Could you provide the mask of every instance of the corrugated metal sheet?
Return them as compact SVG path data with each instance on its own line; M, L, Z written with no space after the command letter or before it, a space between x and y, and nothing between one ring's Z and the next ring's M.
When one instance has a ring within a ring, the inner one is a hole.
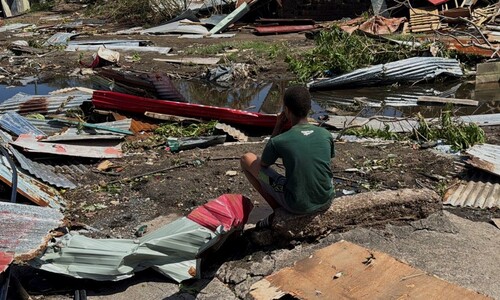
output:
M184 34L182 33L189 34L200 34L205 35L209 33L208 29L202 25L194 24L188 24L193 22L187 19L186 19L170 23L163 25L153 27L140 31L140 34L165 34L169 33Z
M315 25L280 25L278 26L259 26L255 27L256 33L260 35L271 34L290 33L294 33L312 30L315 28Z
M225 31L230 25L236 22L247 13L250 11L250 6L245 2L244 1L241 5L234 10L227 16L209 31L209 33L214 34Z
M474 115L467 116L463 116L457 118L463 122L470 123L474 123L478 125L479 126L493 126L500 125L500 113L495 114Z
M15 24L11 24L5 25L0 27L0 32L15 31L29 26L33 26L33 24L19 23L13 23Z
M247 221L250 213L253 208L253 205L249 199L239 194L225 194L197 208L190 213L187 218L194 221L203 226L215 232L219 226L223 226L224 230L228 231L234 228L242 228Z
M75 135L78 131L75 125L69 124L55 120L48 120L26 119L32 125L46 133L50 136L64 132L70 135ZM123 130L128 132L131 128L132 119L126 119L118 121L98 123L102 126ZM79 135L85 136L86 135L108 135L123 136L123 134L117 133L112 133L108 131L104 130L88 128L81 128Z
M16 135L25 134L32 134L38 137L46 136L45 133L34 126L27 120L16 112L9 111L0 115L0 127Z
M397 82L414 82L422 80L429 80L434 78L439 75L445 75L459 77L463 75L463 72L458 61L454 59L450 59L437 57L415 57L385 64L381 64L356 70L352 72L331 78L313 82L309 84L310 90L329 89L333 89L345 86L366 86L382 84L389 84Z
M0 222L2 230L0 230L0 252L9 252L14 253L15 260L26 261L35 257L46 247L47 243L52 237L49 232L63 225L63 214L56 209L19 204L7 202L0 202Z
M160 74L148 74L148 78L155 88L160 100L161 99L181 102L189 102L180 93L174 85L168 76Z
M500 176L500 145L482 144L484 145L476 145L466 150L466 153L472 157L467 162L472 165L478 168L492 173Z
M93 158L118 158L123 156L120 146L99 146L88 143L84 146L57 143L41 142L31 135L26 135L22 134L13 142L10 144L23 148L25 152L44 153L58 155Z
M459 185L454 186L447 191L444 197L444 204L455 206L468 207L491 208L495 207L500 208L500 180L498 176L492 175L486 172L479 171L461 181Z
M61 32L57 32L47 40L44 44L44 46L62 45L66 45L70 39L78 35L80 35L75 33Z
M17 191L31 201L40 206L48 206L52 208L63 210L66 206L64 199L60 195L57 190L23 173L18 170L18 174ZM0 180L10 186L12 185L12 172L9 165L6 161L5 157L1 156L2 161L0 164Z
M47 114L65 113L67 110L79 108L85 101L91 101L93 96L85 93L78 95L73 94L68 96L54 95L46 95L42 96L36 95L28 95L23 93L19 93L0 104L0 113L4 112L13 111L22 115L34 113Z
M23 169L27 171L31 174L47 183L62 188L75 189L77 186L62 174L58 174L54 172L44 164L31 160L11 146L9 150L10 150Z
M240 195L223 195L215 201L219 202L213 205L207 204L205 210L196 211L195 215L200 217L207 216L209 220L202 219L203 222L216 230L211 230L190 219L183 217L137 240L119 239L93 239L78 235L67 234L55 245L49 248L43 256L29 262L32 266L48 271L67 275L78 278L87 278L95 280L119 280L133 276L134 273L151 267L178 282L193 278L199 278L201 273L200 267L201 263L200 254L210 248L217 248L234 230L241 229L247 219L251 209L251 204L248 199ZM226 230L216 224L227 226ZM218 199L228 199L222 202Z
M12 262L14 258L14 254L13 253L5 252L0 251L0 274L4 272Z
M171 50L171 48L167 47L142 46L135 46L115 44L106 44L105 47L106 49L115 50L127 51L146 52L157 52L161 54L168 54ZM104 45L94 44L89 45L85 44L81 45L77 44L68 44L65 50L70 52L79 51L97 51L101 47Z

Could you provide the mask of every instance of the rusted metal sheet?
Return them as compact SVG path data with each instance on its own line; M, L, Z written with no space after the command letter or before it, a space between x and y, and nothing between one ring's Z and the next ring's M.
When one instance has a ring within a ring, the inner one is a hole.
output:
M34 176L47 183L58 187L63 188L73 189L77 187L72 181L67 178L62 174L58 174L46 166L46 165L30 159L16 149L10 146L10 150L23 169L27 171Z
M358 299L398 299L402 298L415 299L492 299L478 293L448 282L402 262L385 253L368 249L346 241L341 241L317 251L308 257L296 262L292 267L286 268L268 276L252 285L250 289L250 294L255 300L274 299L337 299L341 298Z
M498 176L492 175L486 172L479 171L461 181L458 185L454 185L449 189L447 191L443 198L444 204L449 205L463 207L494 208L500 208L500 180Z
M316 27L313 25L282 25L280 26L259 26L255 27L256 33L260 35L273 34L295 33L300 32L312 30Z
M15 112L10 111L0 115L0 127L16 135L25 134L32 134L38 137L46 136L45 133L34 126L27 120L22 116Z
M133 119L132 122L130 129L135 133L146 132L151 132L158 128L158 126L159 125L150 123L137 120Z
M55 189L21 172L17 172L18 176L17 191L31 201L40 206L48 206L57 209L64 209L66 205L65 201ZM1 155L2 161L0 164L0 180L6 184L12 187L12 172L9 165Z
M13 253L0 251L0 274L4 272L12 262L14 258L14 254Z
M50 231L63 225L63 214L56 209L5 202L0 202L0 222L2 230L0 230L0 252L8 252L13 253L15 261L26 261L32 259L41 253L46 247L48 242L52 237Z
M22 134L11 144L23 148L26 152L43 153L58 155L93 158L118 158L124 156L119 146L99 146L87 145L85 146L55 143L49 143L39 142L36 138L31 135L26 135Z
M23 93L19 93L0 104L0 112L14 111L22 115L35 113L46 114L50 114L63 113L70 109L74 109L78 108L86 101L91 101L92 96L88 94L74 95L63 96L59 95L46 95L42 96L28 95Z
M500 176L500 145L483 144L481 145L476 145L466 150L466 154L470 155L470 159L467 162L475 167Z

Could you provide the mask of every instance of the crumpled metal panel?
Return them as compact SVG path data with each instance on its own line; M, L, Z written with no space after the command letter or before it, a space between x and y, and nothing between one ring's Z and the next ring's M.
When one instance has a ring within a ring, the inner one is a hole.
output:
M86 93L63 96L59 95L28 95L23 93L19 93L0 104L0 113L3 112L13 111L22 115L34 113L47 114L52 114L63 113L69 110L78 108L86 101L91 101L92 96Z
M73 125L55 120L47 120L29 119L28 117L27 121L34 126L44 132L49 136L61 133L64 131L68 134L75 134L78 130L75 125ZM125 119L117 121L98 123L103 126L122 130L126 131L131 129L132 119ZM111 134L119 136L124 136L123 134L117 133L113 133L109 131L97 129L89 128L82 128L80 131L80 135L93 135L98 134L107 135Z
M466 150L466 153L472 157L466 162L478 168L486 171L500 176L500 145L485 144L480 145L476 145Z
M59 210L46 207L42 207L6 202L0 202L0 226L3 230L0 230L0 252L9 252L14 254L15 260L26 261L40 254L46 246L48 242L52 237L49 232L63 225L63 215Z
M67 45L69 40L75 36L80 35L75 33L61 32L57 32L47 40L44 44L44 46L63 45Z
M188 102L184 97L177 89L173 84L169 77L165 75L159 74L147 74L150 81L154 86L159 97L159 99L163 99L173 101L184 102Z
M77 187L76 185L62 174L58 174L53 171L44 164L31 160L14 148L10 146L10 150L23 169L27 171L31 174L45 182L58 187L63 188L73 189Z
M180 20L176 22L173 22L166 24L145 29L140 31L140 34L160 34L175 33L180 34L184 33L189 34L200 34L205 35L209 33L208 29L202 25L194 24L188 24L193 22L187 19L183 19L185 20Z
M15 112L9 111L0 115L0 127L16 135L25 134L32 134L38 137L45 136L47 135L45 133L34 126L25 118L17 113Z
M23 173L18 170L18 174L17 191L31 201L40 206L48 206L52 208L63 210L66 205L65 201L55 189L42 183L26 174ZM0 156L2 160L0 164L0 180L10 186L12 185L12 172L9 165L4 156Z
M484 172L479 171L474 173L473 175L463 180L457 185L453 185L446 193L444 197L444 204L455 206L466 207L491 208L495 207L500 208L500 177Z
M196 221L183 217L137 240L121 239L93 239L78 235L68 234L62 237L60 241L50 246L42 256L29 262L34 267L56 273L64 274L77 278L86 278L96 280L119 280L131 277L134 273L151 267L178 282L193 278L199 278L201 273L200 267L201 261L200 254L209 249L217 249L233 231L242 229L252 208L250 200L240 195L224 195L206 204L203 208L191 214ZM196 222L200 218L209 228L205 227ZM210 217L207 221L202 217Z
M381 64L359 69L352 72L331 78L313 82L309 84L310 90L333 89L345 86L366 86L384 84L391 84L397 82L414 82L422 80L429 80L434 78L439 75L445 75L457 77L461 77L463 74L460 64L457 60L437 57L415 57L407 59L401 60L385 64Z
M4 272L12 262L14 258L14 254L9 252L4 252L0 251L0 274Z
M157 52L161 54L168 54L171 50L171 48L167 47L142 46L137 46L123 45L116 43L112 44L106 44L105 47L107 49L125 51L149 52ZM68 44L65 50L70 52L77 51L96 51L100 48L105 46L97 44Z
M242 229L247 220L250 213L253 208L253 205L249 199L239 194L225 194L197 208L190 213L187 218L192 220L205 227L215 232L219 226L223 226L224 230L227 231L236 228Z

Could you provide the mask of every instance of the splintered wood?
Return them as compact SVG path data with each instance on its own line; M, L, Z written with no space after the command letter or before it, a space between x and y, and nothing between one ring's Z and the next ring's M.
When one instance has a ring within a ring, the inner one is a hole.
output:
M279 299L290 296L294 299L463 299L491 299L485 296L435 277L399 261L385 253L370 250L345 241L341 241L317 251L307 258L297 262L293 267L285 268L257 282L251 287L250 292L254 299Z
M408 28L410 32L416 33L417 32L424 32L433 31L441 28L442 24L441 25L440 19L438 15L438 10L432 7L428 8L416 8L410 9L410 19Z

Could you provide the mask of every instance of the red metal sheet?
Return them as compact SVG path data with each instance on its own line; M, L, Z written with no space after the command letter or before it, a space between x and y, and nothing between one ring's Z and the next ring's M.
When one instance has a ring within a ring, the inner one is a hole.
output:
M13 253L5 252L0 252L0 273L3 273L8 267L12 262L14 258L14 254Z
M146 111L174 115L178 116L211 119L217 120L230 123L273 128L276 121L276 115L272 115L259 113L255 113L234 109L223 107L218 107L198 104L177 102L165 100L160 100L141 97L109 91L94 91L92 103L98 109L118 110L136 113L143 115Z
M445 3L449 1L450 0L428 0L428 2L429 2L436 6L436 5L440 5Z
M239 194L225 194L197 208L190 213L187 218L213 231L218 227L222 225L225 231L241 227L247 222L249 214L253 208L253 205L249 199Z
M254 28L257 32L257 33L262 35L267 34L274 34L289 33L293 33L311 30L315 29L315 25L285 25L283 26L258 26Z

